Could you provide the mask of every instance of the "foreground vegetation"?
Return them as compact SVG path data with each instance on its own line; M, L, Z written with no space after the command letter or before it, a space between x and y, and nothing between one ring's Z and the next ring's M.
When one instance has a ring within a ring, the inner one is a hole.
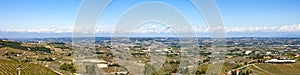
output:
M18 73L18 72L17 68L20 63L21 67L21 75L59 75L57 74L48 68L38 65L29 63L18 62L9 60L0 60L0 75L17 75Z

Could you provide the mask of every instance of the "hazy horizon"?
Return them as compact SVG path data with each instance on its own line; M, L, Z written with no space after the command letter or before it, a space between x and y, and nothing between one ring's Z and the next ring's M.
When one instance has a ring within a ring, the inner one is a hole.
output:
M295 37L300 36L300 22L298 19L300 16L300 8L298 8L300 4L300 0L241 0L243 1L235 0L215 0L215 2L218 7L221 17L223 21L225 32L227 37ZM73 32L75 20L76 20L82 0L58 0L60 1L52 0L45 0L41 1L29 0L25 1L13 0L0 0L0 10L4 10L0 14L1 18L0 38L37 38L60 37L71 37ZM129 0L128 2L124 2L121 0L115 0L105 9L101 17L96 25L95 30L96 36L105 37L109 36L113 33L115 25L117 21L122 15L126 11L136 5L145 2L142 0ZM193 31L200 37L209 37L211 32L208 26L203 18L202 14L198 12L196 8L188 1L183 0L177 1L159 0L155 0L152 2L159 2L164 3L179 10L191 25L189 25L193 27ZM170 37L177 33L170 32L169 27L163 27L159 25L152 25L150 26L145 26L137 30L130 32L136 34L135 36L147 37L150 36L155 37L160 35L157 34L162 34L163 36ZM182 31L190 30L188 27L186 28L182 28L181 32ZM169 26L175 26L170 24ZM151 35L156 34L153 36Z

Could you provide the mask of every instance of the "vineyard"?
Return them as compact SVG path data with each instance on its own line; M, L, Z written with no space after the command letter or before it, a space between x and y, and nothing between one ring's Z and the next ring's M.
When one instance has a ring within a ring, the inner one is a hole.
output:
M17 68L20 63L21 65L21 75L57 75L57 74L48 68L38 65L29 63L23 63L14 61L6 60L0 60L0 75L17 75L18 73L18 72Z

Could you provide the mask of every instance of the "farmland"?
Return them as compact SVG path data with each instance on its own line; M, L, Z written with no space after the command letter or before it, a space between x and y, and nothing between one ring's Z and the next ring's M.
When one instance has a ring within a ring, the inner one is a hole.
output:
M246 68L244 69L253 71L253 73L260 75L288 75L286 74L291 75L298 75L300 74L299 69L300 71L300 62L296 62L298 63L286 64L270 64L268 63L256 64L252 66Z
M22 70L22 75L55 75L57 74L52 71L57 71L58 73L62 73L66 75L73 74L69 71L61 70L60 68L61 64L68 63L72 63L72 60L69 47L64 47L64 44L59 44L59 47L56 46L55 47L51 45L48 43L35 43L29 42L31 43L25 42L18 42L6 40L1 40L0 43L0 75L16 75L17 73L17 67L20 63L21 64ZM60 48L61 47L65 48L64 49Z
M18 71L17 70L18 65L21 64L21 75L57 75L57 74L48 68L38 65L29 63L25 63L13 61L7 60L0 60L0 75L17 75Z

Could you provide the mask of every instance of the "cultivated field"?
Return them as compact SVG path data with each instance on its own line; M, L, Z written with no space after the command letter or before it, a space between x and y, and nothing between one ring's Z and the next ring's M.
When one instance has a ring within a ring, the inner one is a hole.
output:
M0 60L0 75L17 75L18 73L18 72L17 68L20 63L21 65L21 75L57 75L57 74L48 68L38 65L34 64L27 63L23 63L14 61L6 60Z
M260 64L256 64L252 66L245 68L252 71L253 71L253 73L260 75L300 75L300 62L295 62L297 63L285 64L272 64L266 63Z

